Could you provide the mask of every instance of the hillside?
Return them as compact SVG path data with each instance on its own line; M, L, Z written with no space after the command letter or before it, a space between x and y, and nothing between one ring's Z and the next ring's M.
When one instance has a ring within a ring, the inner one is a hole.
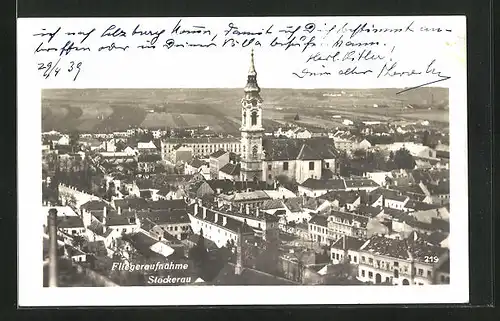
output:
M197 126L209 126L215 131L234 133L238 131L240 119L240 102L242 95L242 89L49 89L42 92L42 127L44 131L55 129L61 131L78 130L83 132L98 131L118 131L134 126L154 128ZM448 122L448 88L419 88L397 95L398 89L320 89L308 90L286 89L263 89L261 94L264 100L264 127L275 127L299 114L302 125L334 127L339 125L339 116L355 119L379 119L388 120L405 118L424 119L437 122ZM412 108L405 108L410 104Z

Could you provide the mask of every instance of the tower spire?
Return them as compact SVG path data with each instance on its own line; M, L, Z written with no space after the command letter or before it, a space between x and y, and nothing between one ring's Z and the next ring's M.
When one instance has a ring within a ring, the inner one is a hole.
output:
M252 47L251 52L251 58L250 65L248 73L248 75L255 76L257 75L257 73L255 69L254 58L254 50Z
M257 73L255 69L254 54L253 48L252 47L251 54L250 65L247 78L247 83L244 90L245 92L246 93L257 98L260 98L259 94L260 90L260 87L258 86L257 79Z

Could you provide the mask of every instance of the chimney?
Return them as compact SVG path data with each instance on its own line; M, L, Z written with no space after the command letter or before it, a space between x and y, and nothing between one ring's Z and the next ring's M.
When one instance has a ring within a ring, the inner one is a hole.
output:
M49 287L58 287L57 276L58 272L57 265L57 210L53 208L49 210L48 222L49 240Z
M204 207L202 208L203 214L203 219L206 219L206 209L207 211L206 207Z
M233 208L232 203L229 203L229 211L232 211Z
M256 217L259 217L260 215L260 209L258 206L256 209Z
M117 210L118 215L121 215L122 214L121 209L121 207L118 207Z
M222 216L223 220L223 226L226 226L227 224L227 217L226 216Z
M214 214L214 221L215 223L218 222L218 214L216 211Z
M235 275L241 275L242 269L242 237L241 230L239 227L238 230L237 251L237 256L235 270Z
M194 216L197 216L198 215L199 207L198 203L195 203L194 206Z
M106 225L107 215L107 208L108 207L104 206L103 211L103 219L102 224L105 225Z
M246 215L250 215L250 208L249 204L246 204L245 209L246 207Z

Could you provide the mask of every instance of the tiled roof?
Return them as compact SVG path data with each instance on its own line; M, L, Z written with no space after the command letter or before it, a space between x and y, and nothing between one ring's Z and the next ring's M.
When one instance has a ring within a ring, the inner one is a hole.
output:
M368 206L361 204L356 210L357 213L364 216L373 217L381 213L383 208L377 207Z
M257 191L245 192L240 192L233 194L233 196L232 200L236 202L240 201L261 200L269 200L270 198L264 191L260 190L255 190Z
M236 164L228 163L221 168L218 170L229 175L236 176L238 176L240 173L241 165L240 163Z
M265 155L265 160L273 161L282 160L294 160L298 159L307 160L317 160L337 158L338 154L337 150L335 149L333 140L323 137L318 138L302 139L263 139L263 147Z
M199 168L205 165L209 166L208 165L208 163L197 158L193 158L191 162L189 162L189 165L195 168Z
M215 152L210 155L210 158L218 158L222 156L227 153L229 152L226 151L221 149Z
M284 200L284 203L287 208L293 213L300 212L302 211L302 206L303 198L301 197L297 197L295 198L291 198Z
M351 188L370 187L377 187L379 186L377 183L370 179L354 179L350 180L345 180L345 185L347 188Z
M428 204L428 203L411 200L409 200L405 205L404 207L408 209L412 209L416 211L422 211L440 208L441 206L433 204Z
M83 228L84 226L82 219L78 216L62 216L57 217L57 227L60 228Z
M176 209L185 209L186 207L186 203L184 199L178 199L176 200L166 200L148 201L147 206L149 209L154 210Z
M81 208L86 210L88 211L99 210L103 210L104 207L108 208L108 210L111 210L112 208L109 204L101 200L91 200L81 205Z
M159 241L141 232L130 235L126 235L122 238L129 242L139 253L148 258L156 258L163 261L164 257L160 254L156 253L149 248L155 244Z
M327 217L326 217L322 215L315 215L309 220L309 224L319 225L320 226L327 227Z
M284 206L281 199L269 199L269 200L265 200L262 206L261 207L262 210L280 209L284 208Z
M301 186L309 189L316 190L343 190L345 189L345 185L344 180L340 179L323 180L317 179L309 178L301 184Z
M146 209L150 206L149 205L147 200L142 198L128 198L124 199L115 199L114 202L116 208L120 207L124 209L125 209L129 208L138 210L142 209Z
M190 222L189 217L185 209L175 210L145 211L141 211L136 214L141 219L149 219L153 223L157 225L170 224L177 224L188 223Z
M341 249L355 250L359 250L362 245L367 241L365 240L364 240L349 236L345 236L340 238L336 241L336 242L332 244L332 248ZM344 245L344 241L345 239L345 243Z

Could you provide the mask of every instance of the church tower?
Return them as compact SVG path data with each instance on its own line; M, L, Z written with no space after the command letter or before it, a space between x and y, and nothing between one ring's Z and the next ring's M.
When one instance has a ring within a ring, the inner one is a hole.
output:
M260 96L260 89L257 82L257 74L254 63L254 54L252 48L250 66L247 78L247 83L244 89L244 96L241 101L242 107L242 122L240 130L241 134L241 181L262 181L262 165L263 155L262 138L264 130L262 123L262 105L263 100Z

